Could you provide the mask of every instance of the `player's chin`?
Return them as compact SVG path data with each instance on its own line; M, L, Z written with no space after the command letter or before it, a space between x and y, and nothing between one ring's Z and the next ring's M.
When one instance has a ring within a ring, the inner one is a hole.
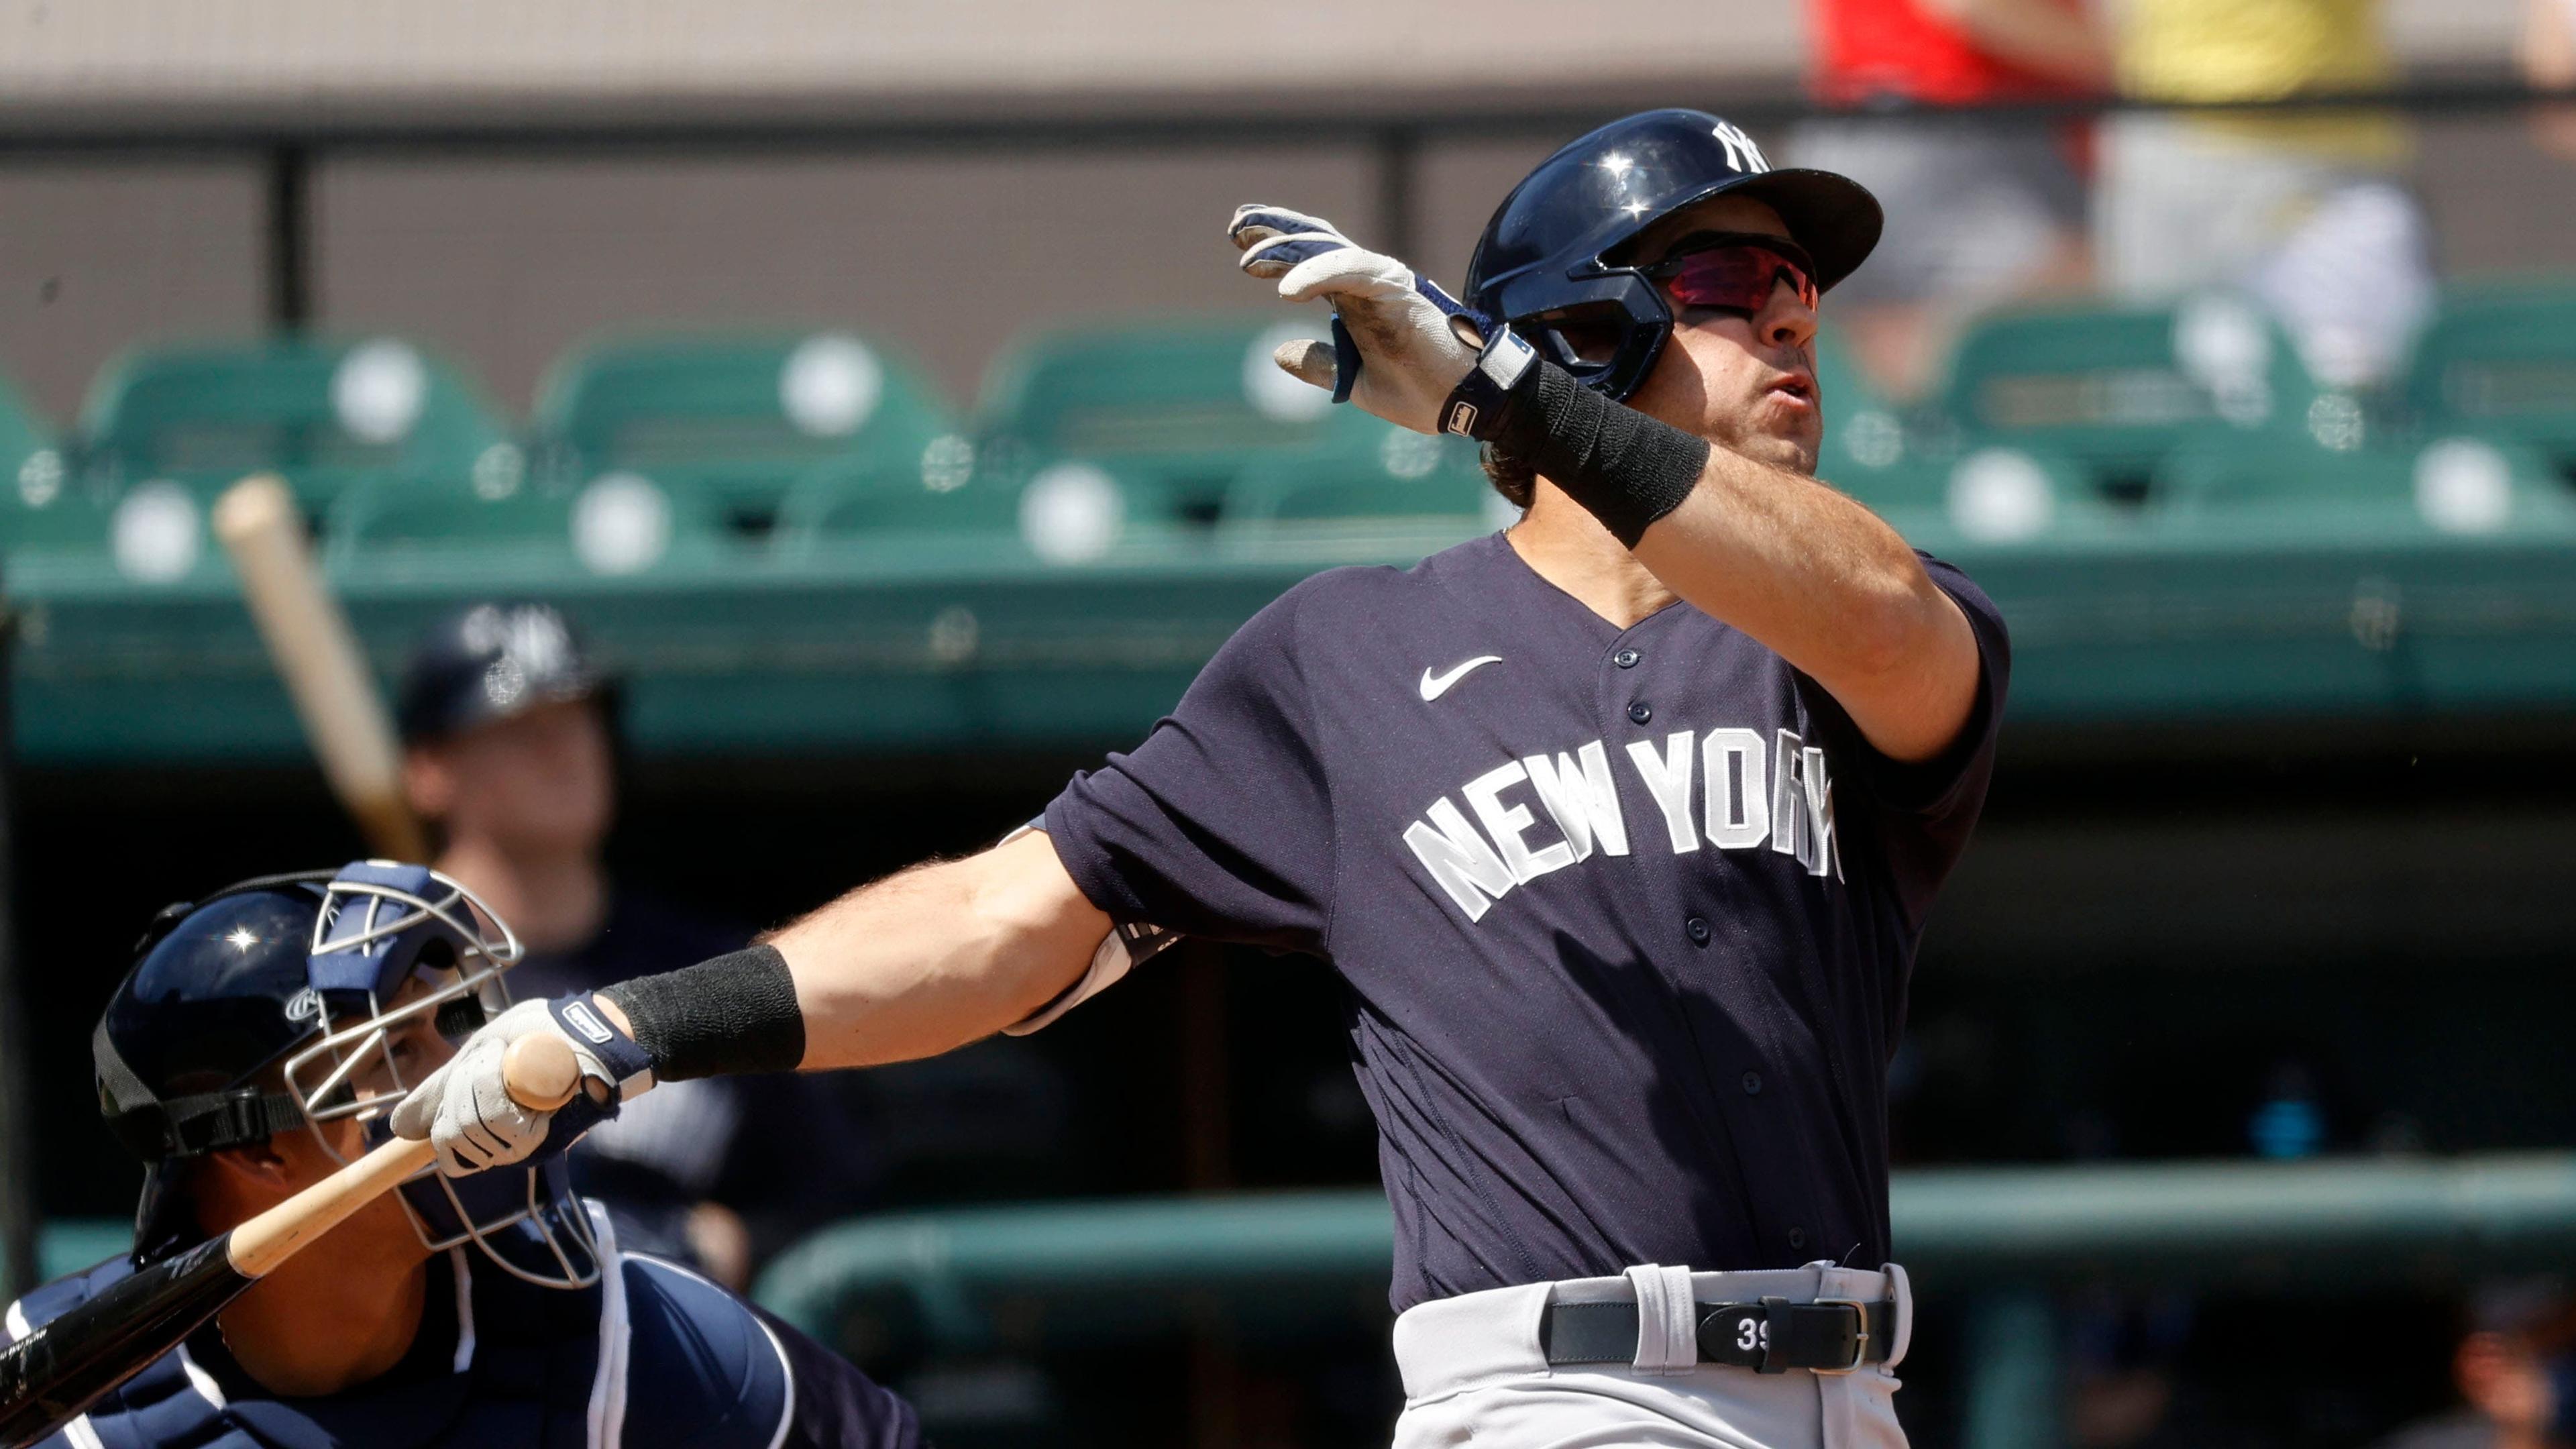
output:
M1783 405L1780 394L1771 393L1756 403L1737 450L1774 466L1812 475L1818 463L1822 428L1820 413L1811 403L1801 399L1798 406Z

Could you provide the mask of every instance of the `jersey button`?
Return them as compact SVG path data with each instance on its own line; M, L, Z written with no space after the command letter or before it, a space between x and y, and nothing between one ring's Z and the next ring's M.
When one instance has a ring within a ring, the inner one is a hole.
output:
M1645 726L1652 718L1652 708L1647 702L1641 700L1630 703L1626 713L1633 723Z
M1711 938L1711 927L1704 918L1694 915L1685 920L1685 933L1695 945L1705 946Z
M1613 661L1618 668L1625 669L1633 668L1640 662L1641 654L1635 648L1620 648L1613 656Z
M1802 1228L1793 1227L1787 1232L1787 1240L1790 1247L1794 1250L1804 1249L1808 1237Z
M1763 1080L1758 1071L1746 1071L1742 1078L1742 1088L1747 1096L1757 1096L1762 1092Z

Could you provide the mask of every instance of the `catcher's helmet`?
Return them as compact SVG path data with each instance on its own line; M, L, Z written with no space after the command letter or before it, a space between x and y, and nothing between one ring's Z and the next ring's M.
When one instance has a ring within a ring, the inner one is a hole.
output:
M136 1261L165 1257L201 1236L178 1188L187 1158L309 1129L328 1153L341 1155L324 1123L355 1118L369 1147L387 1139L389 1111L414 1085L426 1032L457 1043L509 1001L501 976L522 954L514 936L458 883L425 867L364 860L340 869L255 878L159 912L136 948L137 958L100 1018L92 1043L101 1108L111 1130L148 1165L136 1226ZM401 1199L427 1247L444 1250L471 1241L513 1275L549 1286L582 1287L597 1276L597 1251L558 1154L540 1165L452 1180L427 1170L401 1186Z
M1682 208L1721 194L1747 195L1771 205L1815 263L1818 288L1829 288L1858 267L1881 235L1882 211L1868 190L1836 173L1804 169L1773 170L1747 133L1713 114L1665 108L1627 117L1580 137L1544 161L1503 200L1477 243L1466 275L1466 305L1487 316L1508 322L1582 382L1618 400L1628 397L1646 380L1674 321L1661 289L1631 266L1622 250L1649 226ZM1579 348L1566 338L1564 327L1610 328L1612 347Z

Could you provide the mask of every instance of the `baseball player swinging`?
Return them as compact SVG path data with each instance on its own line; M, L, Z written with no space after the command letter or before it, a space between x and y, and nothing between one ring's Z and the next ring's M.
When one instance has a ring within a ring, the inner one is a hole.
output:
M450 1173L523 1159L550 1124L508 1099L498 1063L517 1036L562 1031L604 1089L730 1071L857 1066L937 1053L998 1030L1030 1030L1105 986L1172 932L1302 951L1330 961L1345 983L1352 1060L1376 1116L1395 1227L1395 1349L1407 1395L1397 1445L1670 1444L1755 1449L1902 1445L1892 1400L1912 1307L1889 1247L1884 1090L1921 923L1982 807L2007 674L2006 630L1983 593L1812 475L1822 425L1811 352L1820 294L1862 262L1881 228L1876 202L1841 176L1771 169L1747 135L1713 115L1666 109L1621 120L1552 155L1502 203L1471 260L1464 304L1307 215L1246 206L1229 229L1246 273L1336 312L1335 342L1282 349L1287 370L1403 427L1474 435L1521 522L1406 568L1337 569L1306 580L1246 624L1137 749L1074 779L1033 827L974 857L919 867L855 891L741 953L574 997L513 1007L397 1109L396 1131L431 1138Z

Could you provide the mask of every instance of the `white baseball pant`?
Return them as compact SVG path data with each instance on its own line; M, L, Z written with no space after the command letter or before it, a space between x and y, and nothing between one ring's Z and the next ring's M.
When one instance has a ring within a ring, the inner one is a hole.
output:
M1393 1449L1629 1449L1906 1449L1892 1404L1899 1382L1892 1372L1909 1345L1913 1302L1902 1267L1866 1272L1820 1263L1797 1269L1717 1273L1648 1266L1617 1276L1488 1290L1418 1305L1397 1318L1393 1344L1407 1399L1395 1431ZM1844 1375L1792 1369L1771 1375L1732 1365L1699 1365L1693 1302L1756 1302L1767 1295L1808 1303L1819 1299L1895 1300L1895 1342L1886 1361ZM1540 1343L1540 1317L1547 1304L1641 1300L1639 1357L1635 1365L1548 1366Z

